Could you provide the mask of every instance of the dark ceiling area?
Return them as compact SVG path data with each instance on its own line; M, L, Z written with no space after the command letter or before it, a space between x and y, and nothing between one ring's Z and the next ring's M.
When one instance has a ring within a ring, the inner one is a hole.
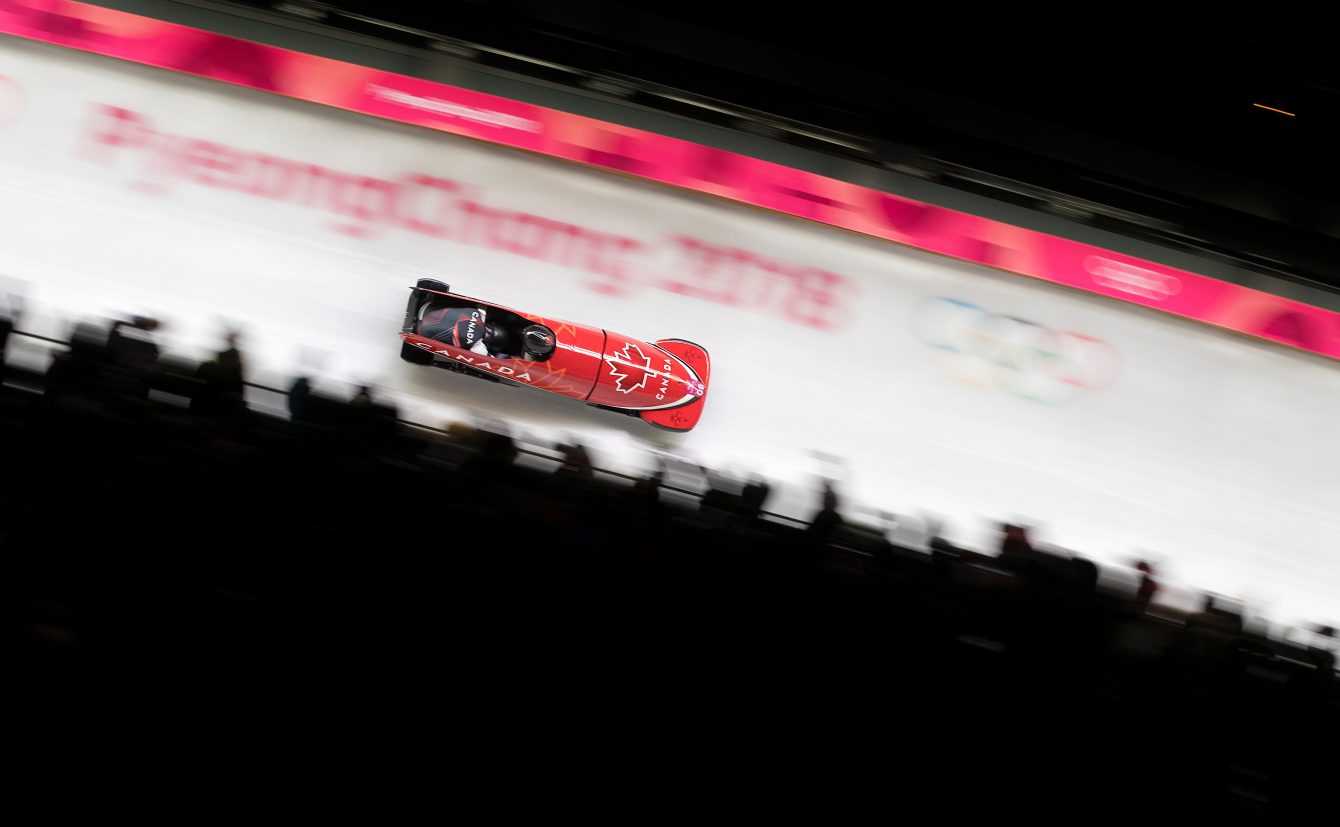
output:
M930 170L947 182L1008 198L1106 207L1152 239L1223 254L1260 269L1340 290L1340 210L1331 194L1340 188L1340 166L1331 159L1340 138L1340 66L1323 20L1197 19L1179 11L1177 20L1121 8L909 11L902 6L846 3L794 6L704 2L464 0L417 4L359 0L332 2L246 0L243 4L267 9L305 7L320 23L413 44L435 35L643 86L669 89L838 136L866 149L860 159Z

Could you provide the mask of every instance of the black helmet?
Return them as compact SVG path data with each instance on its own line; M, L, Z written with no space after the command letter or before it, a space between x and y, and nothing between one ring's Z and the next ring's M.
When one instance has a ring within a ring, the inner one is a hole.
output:
M526 352L540 359L545 359L552 355L555 348L556 341L553 331L546 327L538 324L530 324L521 331L523 345Z
M506 342L508 338L508 333L506 329L502 324L488 322L483 325L483 340L490 348L500 349Z

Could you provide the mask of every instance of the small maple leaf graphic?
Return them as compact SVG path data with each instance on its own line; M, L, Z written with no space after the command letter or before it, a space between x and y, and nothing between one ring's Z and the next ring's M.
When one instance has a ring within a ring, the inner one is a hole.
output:
M606 355L605 359L615 380L617 392L627 394L637 389L645 387L647 381L654 373L650 367L650 357L646 356L636 344L626 342L622 350ZM638 382L625 386L625 381L630 381L634 377L638 377Z

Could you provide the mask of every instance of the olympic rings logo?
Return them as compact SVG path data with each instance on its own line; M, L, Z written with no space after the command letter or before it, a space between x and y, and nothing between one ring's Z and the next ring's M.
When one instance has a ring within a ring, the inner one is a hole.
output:
M1012 315L997 313L963 300L941 297L920 303L913 316L913 329L922 342L939 351L937 366L956 379L973 384L993 386L1023 398L1050 403L1063 401L1082 391L1110 387L1121 370L1121 357L1113 346L1090 335L1066 330L1053 330L1031 320Z

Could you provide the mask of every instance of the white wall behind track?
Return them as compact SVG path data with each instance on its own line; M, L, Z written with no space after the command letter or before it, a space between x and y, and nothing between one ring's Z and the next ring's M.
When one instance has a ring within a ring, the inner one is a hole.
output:
M23 287L26 330L64 338L73 319L139 312L164 318L169 348L198 357L217 347L225 324L242 326L254 380L283 384L314 361L327 388L369 381L398 402L405 417L436 426L460 417L495 416L532 440L582 438L605 466L635 471L649 466L649 448L780 481L779 509L806 514L818 455L836 457L845 495L873 508L942 514L960 542L986 544L988 520L1019 516L1041 523L1041 537L1106 562L1125 563L1142 548L1180 581L1242 597L1278 621L1336 619L1340 607L1340 370L1331 362L1233 337L1159 314L820 227L479 144L38 44L4 39L0 54L0 272ZM687 436L667 436L638 422L560 399L402 364L396 335L409 284L422 275L441 278L460 291L547 315L599 325L645 339L679 336L705 344L714 359L705 419ZM515 254L481 231L443 238L412 231L376 210L377 187L418 172L456 183L471 203L560 221L628 243L621 255L598 257ZM932 349L920 337L942 297L1102 340L1119 356L1120 369L1106 386L1086 391L1043 378L1025 350L1003 351L1022 371ZM240 173L225 170L218 146L369 178L374 182L273 199L248 194ZM181 172L186 138L212 141L214 172ZM133 112L139 132L112 129L105 106ZM737 270L708 267L708 252L734 251Z

